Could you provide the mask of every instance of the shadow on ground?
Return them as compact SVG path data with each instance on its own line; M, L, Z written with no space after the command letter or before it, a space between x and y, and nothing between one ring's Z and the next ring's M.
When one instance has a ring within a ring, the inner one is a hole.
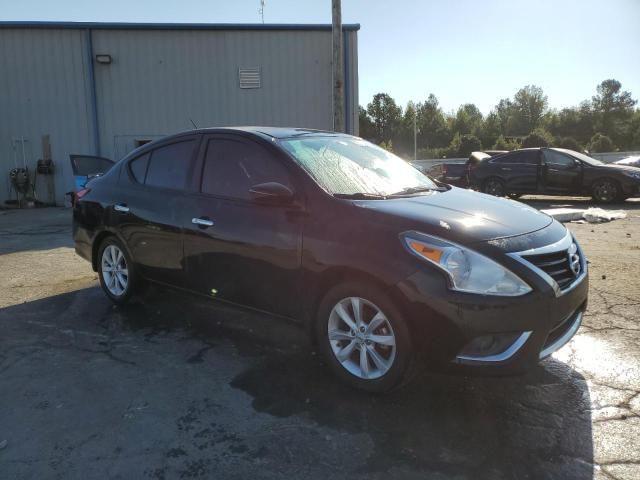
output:
M0 328L20 340L0 339L0 391L7 392L7 374L20 363L21 340L37 346L44 359L52 349L56 363L76 350L60 350L60 341L52 339L52 329L63 333L70 344L89 359L93 354L108 358L96 364L96 378L128 378L132 385L145 383L163 364L163 356L186 339L196 345L180 364L171 360L171 369L162 373L171 377L188 376L190 388L176 393L182 403L196 400L200 382L210 391L236 390L249 395L249 404L218 405L207 421L243 417L227 426L225 435L246 435L257 414L268 414L268 418L287 419L287 424L248 439L251 449L232 466L238 476L246 464L271 456L281 475L314 469L306 478L378 477L391 473L442 478L591 478L594 471L589 389L583 377L567 365L551 359L524 376L488 378L423 373L408 387L389 395L377 396L357 392L337 382L308 345L300 330L275 319L153 288L140 303L123 309L113 308L96 287L0 309ZM153 430L167 425L155 435L167 437L165 444L182 437L178 450L186 457L192 446L180 430L180 412L171 405L154 407L166 412L153 420ZM64 426L85 439L113 427L113 420L96 418L89 423L80 422ZM15 400L4 399L5 414L22 401L21 390L42 374L23 365L24 373L13 370L12 376L24 375L24 386L16 386ZM160 464L151 457L134 458L149 476L164 479L168 452ZM211 375L211 368L225 369L226 358L239 356L243 364L228 378ZM54 385L45 380L45 389L80 381L77 371L58 372ZM124 455L136 447L136 438L119 435L117 448ZM63 428L44 417L32 426L34 433ZM208 474L226 474L214 463L186 479ZM7 422L6 434L23 422L0 415L0 423ZM73 459L75 472L85 472L79 462L92 460L84 453ZM310 447L288 457L281 452L307 443ZM152 343L157 360L140 358ZM127 395L126 391L118 393L117 380L110 395ZM7 470L20 473L15 464L5 463ZM175 379L164 378L167 390ZM259 476L269 477L264 465ZM215 366L206 361L215 354ZM166 396L155 394L156 403ZM332 456L339 465L329 462Z

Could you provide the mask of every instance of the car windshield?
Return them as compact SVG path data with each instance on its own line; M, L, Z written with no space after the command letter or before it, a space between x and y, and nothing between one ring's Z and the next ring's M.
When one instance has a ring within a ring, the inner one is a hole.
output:
M395 194L414 194L422 191L437 190L439 186L405 161L389 152L366 141L355 137L331 136L307 136L284 139L280 143L309 174L326 190L335 195L345 195L379 197L384 197Z
M584 162L591 165L604 165L604 163L589 156L575 151L566 149L557 148L554 150L557 150L567 154Z

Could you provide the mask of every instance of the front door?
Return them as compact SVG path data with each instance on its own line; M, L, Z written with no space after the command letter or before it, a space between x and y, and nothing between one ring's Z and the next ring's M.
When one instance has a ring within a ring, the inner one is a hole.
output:
M549 193L564 194L578 193L581 181L582 169L581 164L570 156L552 149L544 149L544 161L545 165L543 169L544 175L544 190Z
M249 191L254 184L277 181L295 191L294 176L278 152L242 136L217 134L207 136L203 142L201 178L196 187L197 192L187 196L183 219L185 256L191 288L216 298L290 317L297 317L299 304L301 248L303 221L303 203L298 192L293 202L282 205L264 205L253 200Z

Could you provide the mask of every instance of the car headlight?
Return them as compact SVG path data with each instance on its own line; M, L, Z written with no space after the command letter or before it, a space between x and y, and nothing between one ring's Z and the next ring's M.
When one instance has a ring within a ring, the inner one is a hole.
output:
M640 179L640 171L636 172L626 171L625 170L624 175L631 177L635 179Z
M531 287L516 275L504 267L487 257L465 247L428 235L415 232L405 232L400 237L409 251L416 256L431 263L441 270L448 276L450 289L458 291L478 294L504 296L520 296L532 291Z

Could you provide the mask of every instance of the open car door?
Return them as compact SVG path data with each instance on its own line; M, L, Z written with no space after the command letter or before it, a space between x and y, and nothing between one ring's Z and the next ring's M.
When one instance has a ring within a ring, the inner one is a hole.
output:
M82 189L91 178L102 175L108 171L115 163L113 160L107 158L88 155L81 155L71 154L70 158L73 174L75 178L75 190L76 192Z

